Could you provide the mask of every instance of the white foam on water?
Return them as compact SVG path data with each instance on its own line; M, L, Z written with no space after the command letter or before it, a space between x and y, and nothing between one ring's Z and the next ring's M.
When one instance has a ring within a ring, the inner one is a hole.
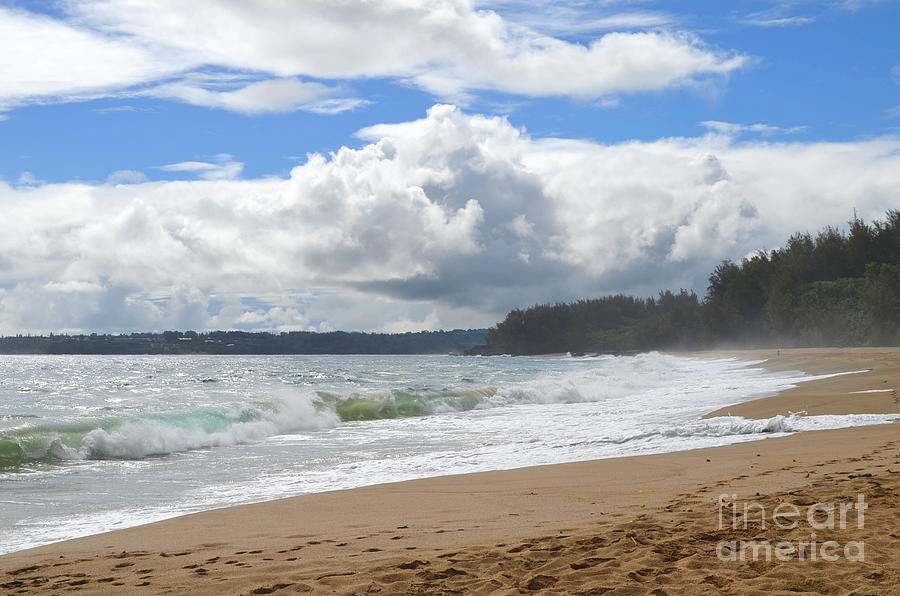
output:
M184 418L166 421L147 419L124 423L114 431L99 429L92 430L82 439L78 457L84 459L116 458L121 459L139 459L153 455L162 455L205 448L229 446L253 442L284 433L332 428L340 422L334 412L317 410L312 399L306 396L299 395L292 399L282 399L272 411L254 409L232 414L227 418L223 428L210 430L197 423L186 423Z

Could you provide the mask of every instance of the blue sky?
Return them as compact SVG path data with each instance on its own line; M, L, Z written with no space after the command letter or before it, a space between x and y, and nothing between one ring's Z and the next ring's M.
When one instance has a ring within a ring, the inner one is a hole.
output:
M617 94L615 107L601 107L597 98L535 97L493 91L479 94L466 107L482 113L507 114L514 125L526 127L532 135L586 138L606 143L625 140L698 135L701 121L714 120L745 124L763 123L785 128L806 127L794 135L805 140L849 140L896 132L900 119L889 112L900 104L900 75L891 72L900 65L900 45L897 41L900 2L774 2L761 0L738 2L696 2L550 3L558 8L568 6L583 22L618 15L657 15L667 28L693 32L715 49L749 56L748 64L720 80L709 81L707 88L673 88L657 93ZM330 115L299 111L252 115L152 98L105 97L89 101L57 102L48 97L48 105L27 105L8 110L1 129L4 141L0 147L0 176L12 182L28 171L37 179L52 182L73 180L98 181L118 170L140 170L151 180L173 178L172 173L155 169L162 165L189 160L208 161L221 152L231 154L244 163L243 176L284 175L310 152L329 152L343 145L360 146L354 131L373 123L406 121L417 117L441 98L392 78L369 77L340 80L356 96L371 102L357 109ZM490 7L513 20L559 16L549 8L509 2ZM547 31L574 42L586 43L607 30L573 32L563 23ZM66 17L54 2L6 2L1 5Z
M845 221L854 209L871 218L897 205L900 105L900 0L764 0L724 2L453 0L256 2L113 0L0 0L0 198L8 231L0 258L0 332L193 328L405 330L490 324L513 305L621 291L647 294L666 286L702 289L714 262L780 244L792 231Z

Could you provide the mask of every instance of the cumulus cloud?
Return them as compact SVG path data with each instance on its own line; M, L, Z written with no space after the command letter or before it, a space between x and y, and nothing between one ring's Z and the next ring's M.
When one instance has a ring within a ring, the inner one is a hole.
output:
M529 96L570 96L585 98L664 89L730 73L745 64L747 57L710 48L695 35L662 31L621 31L669 24L662 14L636 12L616 14L590 22L590 31L617 29L583 44L567 41L506 20L494 11L475 8L469 0L293 1L250 0L223 3L217 0L70 0L61 2L67 17L63 20L18 10L0 9L0 101L10 106L27 102L84 99L114 93L150 95L250 114L306 109L330 114L364 104L336 86L297 77L336 80L381 77L412 83L437 96L464 98L477 91L490 90ZM242 86L219 89L196 82L200 66L256 76L258 80Z
M649 294L661 287L704 289L706 276L718 260L781 245L790 233L847 221L854 211L868 220L900 202L900 140L894 137L846 143L750 142L719 134L607 145L570 139L534 139L502 118L468 114L442 104L417 121L378 125L359 131L366 144L357 149L342 148L329 155L314 154L283 179L209 179L112 185L48 184L14 187L0 183L4 215L0 223L0 332L187 328L346 329L399 329L490 325L513 306L620 291ZM216 160L169 164L170 171L205 175L236 159L223 155Z

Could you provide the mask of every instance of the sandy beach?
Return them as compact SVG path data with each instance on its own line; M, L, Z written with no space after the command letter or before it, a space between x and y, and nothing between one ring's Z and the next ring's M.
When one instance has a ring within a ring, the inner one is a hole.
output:
M807 432L786 437L699 450L433 478L310 495L207 512L0 556L0 594L82 593L87 594L521 594L900 594L900 425L881 425L848 429ZM766 361L766 368L821 374L852 371L867 371L810 382L781 394L726 408L709 414L761 418L801 411L811 414L900 413L900 348L872 349L762 350L702 354ZM730 560L728 543L743 541L837 543L812 558ZM816 504L856 504L848 513L846 527L829 527L820 517L804 518L808 508ZM794 504L804 517L791 529L779 528L771 514L783 504ZM759 515L742 516L742 506L751 502L766 512L765 528ZM865 501L864 524L858 519L860 494Z

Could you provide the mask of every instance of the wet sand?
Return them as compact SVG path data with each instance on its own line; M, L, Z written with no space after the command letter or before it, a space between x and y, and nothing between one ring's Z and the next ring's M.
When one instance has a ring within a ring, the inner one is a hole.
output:
M195 514L143 526L0 556L0 593L281 594L721 594L887 594L900 593L900 428L895 424L797 434L788 437L692 451L433 478L310 495ZM774 350L766 367L824 373L868 369L872 371L808 383L777 396L726 408L734 415L766 418L776 414L804 410L813 413L900 413L900 349ZM815 503L856 502L861 493L867 504L864 527L813 529L806 520L790 531L752 517L746 526L726 515L732 502L755 501L770 514L779 503L793 503L803 511ZM733 540L809 541L813 532L818 544L833 540L841 545L864 542L864 561L835 560L721 560L716 547ZM730 353L750 360L770 357L768 351ZM890 389L895 392L853 394L869 389Z
M785 415L791 412L805 412L810 415L868 413L895 413L900 411L900 348L824 348L796 350L754 350L727 352L707 352L701 354L753 360L766 360L764 367L771 370L800 370L813 375L871 369L865 373L841 376L819 382L806 383L773 397L756 400L710 412L707 417L731 414L748 418L769 418L778 414ZM877 394L853 392L878 390Z

